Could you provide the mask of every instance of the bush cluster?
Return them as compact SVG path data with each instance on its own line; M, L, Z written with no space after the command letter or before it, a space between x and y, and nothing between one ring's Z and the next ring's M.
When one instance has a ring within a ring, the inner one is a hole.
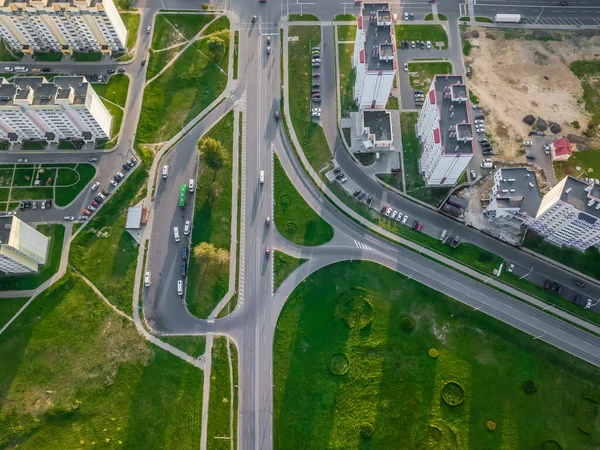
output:
M365 439L369 439L373 437L374 431L374 427L372 423L368 422L363 422L360 426L360 433L361 437Z
M412 329L414 326L414 321L411 317L405 316L407 317L403 317L400 322L400 325L402 329L407 331Z
M350 364L349 359L346 354L342 353L336 353L330 356L328 367L331 373L335 375L341 376L348 372Z
M450 406L456 406L460 404L464 401L464 388L456 381L446 381L443 386L441 395L445 403Z
M280 198L280 203L285 206L290 204L291 201L289 195L286 194L282 194Z
M538 390L534 381L530 379L525 379L522 383L521 387L526 394L533 394Z
M439 356L439 352L435 348L431 348L430 350L429 348L428 354L430 357L435 359L436 358Z
M493 431L495 430L497 425L495 425L497 424L493 421L490 420L486 422L486 427L489 431Z
M292 234L296 232L298 228L298 225L293 221L288 221L285 226L285 231L288 233Z

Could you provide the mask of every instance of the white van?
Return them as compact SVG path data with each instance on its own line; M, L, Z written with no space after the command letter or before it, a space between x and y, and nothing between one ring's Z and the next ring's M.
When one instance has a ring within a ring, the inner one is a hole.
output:
M165 165L163 167L162 175L163 179L166 179L168 176L168 167L169 166Z
M173 229L175 241L177 242L181 241L180 240L179 230L178 227L174 227Z
M195 187L195 183L193 179L190 179L188 184L188 188L189 192L194 192Z
M150 286L151 283L150 278L150 273L148 270L146 273L145 271L144 283L146 287Z
M182 280L178 280L177 283L177 292L179 296L182 296L183 294L183 284Z
M190 221L186 221L184 227L184 232L183 230L184 235L188 236L191 230L191 223Z
M259 180L260 184L264 184L265 175L264 170L262 170L260 171Z

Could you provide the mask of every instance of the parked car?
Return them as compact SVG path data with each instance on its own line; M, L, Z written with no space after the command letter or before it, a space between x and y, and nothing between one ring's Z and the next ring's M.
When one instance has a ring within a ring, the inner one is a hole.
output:
M117 172L117 174L116 175L119 180L121 180L125 177L121 172Z
M408 63L405 62L404 65L404 71L408 71Z
M392 220L395 219L398 213L398 211L394 210L391 215L390 217Z
M74 216L66 216L65 215L64 220L70 221L73 221L75 219Z
M573 279L572 282L575 286L582 288L586 287L585 286L585 283L577 279Z
M408 220L409 215L408 217L408 215L404 215L404 216L401 223L404 224L406 224Z
M391 207L387 207L385 214L385 215L389 217L390 216L392 212L392 208Z
M130 166L126 163L123 163L122 166L124 170L128 171L130 170Z
M358 196L361 192L361 189L358 189L354 191L353 195L354 197Z
M427 49L431 49L432 47L431 41L427 40L429 41L426 41L426 47Z
M534 144L530 141L526 140L524 142L523 140L523 145L526 146L531 146Z
M50 209L52 205L52 200L46 200L45 204L46 208L46 209Z
M536 155L532 154L527 154L526 157L527 159L534 160L536 159Z
M112 186L116 187L118 186L118 182L113 179L112 180L111 178L110 183Z
M416 220L415 220L412 227L415 231L419 231L419 233L422 229L422 223Z

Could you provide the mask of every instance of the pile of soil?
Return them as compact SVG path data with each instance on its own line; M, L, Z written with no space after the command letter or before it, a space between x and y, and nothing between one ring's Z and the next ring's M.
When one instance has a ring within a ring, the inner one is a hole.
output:
M536 120L534 116L532 115L528 115L523 118L523 122L528 125L531 126L535 123Z
M471 30L471 36L474 38L478 38L479 36L479 32L477 30L473 30L472 32Z
M545 131L548 129L548 125L546 121L544 119L540 118L537 121L537 129L540 131Z
M587 144L588 140L589 139L583 136L580 136L572 134L568 134L567 137L568 141L572 143L578 143Z
M562 130L562 128L557 124L553 122L552 122L549 127L551 132L554 134L559 134Z

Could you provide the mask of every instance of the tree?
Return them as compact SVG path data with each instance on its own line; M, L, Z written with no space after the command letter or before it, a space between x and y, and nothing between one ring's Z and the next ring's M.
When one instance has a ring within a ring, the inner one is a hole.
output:
M217 249L215 256L215 261L220 265L225 265L229 263L230 256L229 252L225 249Z
M206 242L202 242L194 247L193 252L194 257L202 264L206 267L210 264L211 260L214 260L216 252L217 251L213 244L211 244Z
M208 47L213 54L215 55L219 55L223 54L225 47L225 42L221 37L217 36L211 36L208 40Z
M229 156L226 150L220 142L212 138L204 138L199 141L198 146L202 160L212 169L216 171L229 162Z
M204 190L205 194L208 201L208 202L212 204L214 202L218 195L218 191L217 187L215 183L211 183L205 186Z

